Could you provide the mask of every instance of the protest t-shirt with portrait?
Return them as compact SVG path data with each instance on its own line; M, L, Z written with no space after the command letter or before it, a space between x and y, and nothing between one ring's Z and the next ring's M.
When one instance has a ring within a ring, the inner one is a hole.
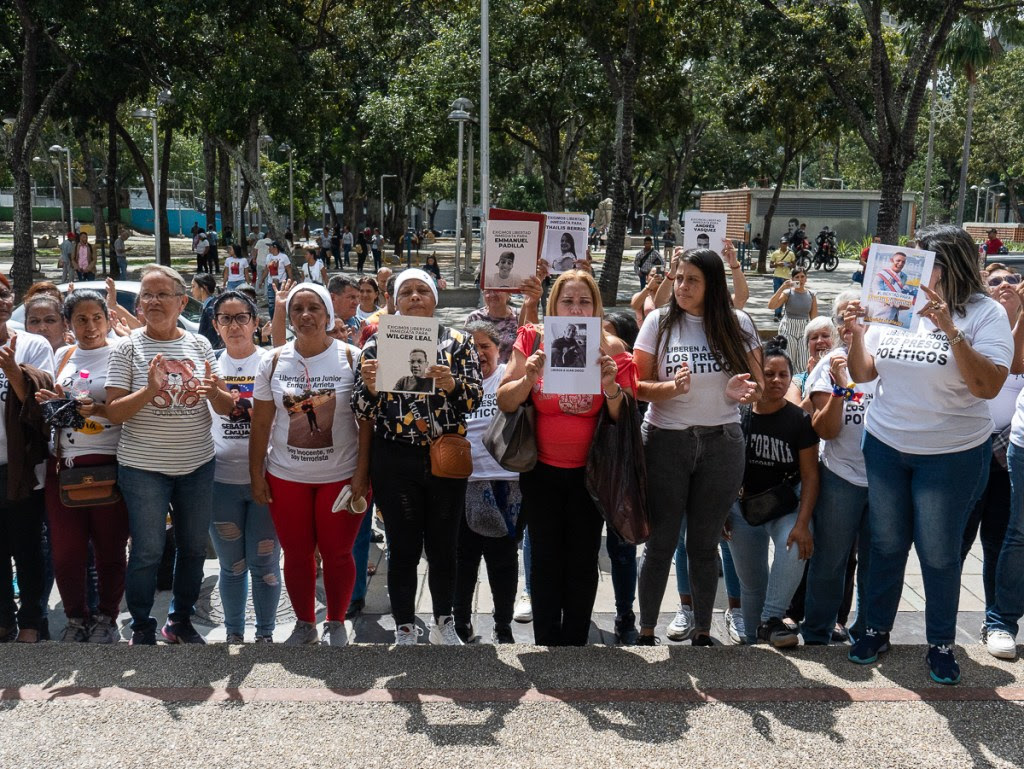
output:
M267 459L267 472L281 479L302 483L332 483L350 478L355 470L357 454L357 425L350 403L354 380L354 366L359 354L358 348L333 339L325 351L306 359L295 350L294 341L284 345L274 369L274 354L267 354L259 365L254 386L254 398L263 401L273 401L276 407Z
M266 263L267 278L269 281L278 280L284 280L287 276L286 267L290 265L290 261L287 257L280 253L276 255L268 253L266 259Z
M952 453L973 448L987 441L994 428L986 400L971 394L957 364L947 336L925 317L916 333L901 329L872 326L865 333L865 345L873 354L878 375L875 399L866 417L866 430L881 441L899 451L912 454ZM974 350L999 366L1009 368L1013 353L1013 339L1005 310L991 298L978 296L966 305L966 317L953 316L954 323Z
M97 404L105 404L108 362L114 346L108 345L92 350L84 350L77 345L59 349L54 357L61 369L54 379L69 396L72 387L81 379L80 373L88 372L87 380L90 398ZM86 417L84 426L78 429L62 428L57 431L62 459L92 454L115 454L121 433L121 424L113 425L105 418L98 416Z
M228 416L214 413L211 404L212 433L215 450L215 481L235 485L248 484L250 480L248 462L248 444L251 426L255 378L260 363L270 352L258 347L251 355L243 359L236 359L224 352L219 359L223 380L234 401L234 406Z
M738 404L726 396L725 389L733 374L725 371L715 359L705 333L703 317L685 313L658 342L658 325L667 312L667 307L647 315L633 348L654 355L657 381L672 381L684 361L691 371L689 392L666 400L650 404L644 420L653 426L665 429L684 429L695 426L713 426L740 422ZM760 345L754 325L749 316L740 311L734 311L745 339L746 350L756 349Z
M516 481L520 474L504 470L491 455L483 445L483 436L498 410L497 403L497 390L506 369L506 364L499 364L491 376L483 380L483 394L479 406L467 418L467 438L471 444L473 471L469 481L484 481L499 480Z
M867 487L867 481L863 455L861 448L866 412L875 395L875 381L855 385L855 391L860 395L859 399L844 400L840 431L835 438L821 441L820 456L822 463L827 469L848 482L859 487ZM830 369L831 361L836 354L847 354L845 349L837 349L823 357L809 375L806 387L807 394L826 393L832 396L834 385L845 387L849 382L833 382Z

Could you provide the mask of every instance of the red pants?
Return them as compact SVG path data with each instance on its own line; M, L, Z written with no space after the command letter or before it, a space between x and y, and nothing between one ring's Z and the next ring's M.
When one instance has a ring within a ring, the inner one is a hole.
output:
M287 592L298 620L312 623L316 621L315 600L316 566L314 553L319 546L327 603L327 621L344 621L355 580L355 571L352 548L363 517L344 510L334 514L330 509L340 492L350 480L321 484L299 483L278 478L268 473L267 479L273 501L269 506L284 556L284 575Z
M86 586L88 553L88 543L92 541L98 580L99 613L116 620L125 588L126 548L129 532L127 510L123 501L112 505L74 508L65 507L61 502L56 473L56 459L49 459L44 493L48 518L55 579L67 617L85 620L89 617ZM75 467L83 467L112 463L116 459L111 455L86 455L73 458Z

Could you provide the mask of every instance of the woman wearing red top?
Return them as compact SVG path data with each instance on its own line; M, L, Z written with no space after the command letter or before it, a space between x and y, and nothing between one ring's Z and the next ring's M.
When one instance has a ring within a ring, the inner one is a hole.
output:
M523 511L529 523L532 548L531 586L535 643L549 646L586 644L598 582L598 560L603 521L584 485L584 473L588 452L602 407L606 402L612 419L617 419L625 402L622 393L635 391L636 370L622 341L603 333L600 360L603 396L543 394L542 377L546 355L542 344L531 354L539 328L529 325L521 327L498 394L498 407L510 413L532 396L536 412L537 466L521 476ZM553 285L545 313L550 316L604 317L599 290L591 275L581 269L564 272Z

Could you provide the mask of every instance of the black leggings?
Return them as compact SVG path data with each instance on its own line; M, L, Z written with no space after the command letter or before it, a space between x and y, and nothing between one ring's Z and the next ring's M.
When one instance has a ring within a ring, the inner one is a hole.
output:
M451 615L454 590L457 532L465 510L466 480L439 478L431 475L428 449L398 443L374 436L370 472L375 501L380 508L384 519L389 551L388 586L395 625L414 623L418 565L421 554L425 549L428 564L428 581L435 618Z
M483 536L473 531L463 517L458 536L456 583L453 606L454 621L461 626L470 625L473 595L477 582L481 557L485 563L494 606L493 615L495 626L511 626L518 581L518 547L516 539L510 536L498 537Z
M42 491L34 491L26 499L15 502L7 500L7 465L0 466L0 627L12 628L16 622L21 628L37 630L41 629L44 583L43 530L44 508ZM13 557L17 569L20 597L20 609L15 602L13 591L11 563Z
M545 646L586 645L589 637L591 617L598 587L598 560L604 521L585 488L583 467L570 469L557 468L538 462L534 470L521 475L523 509L529 528L532 553L530 581L535 642Z

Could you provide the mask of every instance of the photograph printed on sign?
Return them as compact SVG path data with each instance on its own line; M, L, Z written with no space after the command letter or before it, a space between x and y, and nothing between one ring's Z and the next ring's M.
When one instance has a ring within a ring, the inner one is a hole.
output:
M599 394L601 390L601 372L598 363L601 341L601 318L561 316L547 316L544 320L544 340L546 359L543 377L543 393L548 394Z
M589 218L587 214L545 213L546 221L542 258L547 263L549 274L555 275L573 269L577 260L585 260L589 227Z
M727 215L723 213L711 213L699 211L686 211L684 215L683 236L683 248L688 250L696 248L713 250L717 253L721 252L723 242L727 235Z
M873 243L870 248L861 292L861 303L866 312L863 323L916 331L920 321L919 310L929 301L920 287L929 283L934 265L935 252L878 243Z
M536 275L537 256L540 243L540 221L495 220L488 223L484 245L484 266L483 289L519 289L528 277Z
M378 367L376 379L378 391L421 395L436 392L435 380L427 375L427 369L436 364L439 323L436 319L409 316L381 315L377 341Z

